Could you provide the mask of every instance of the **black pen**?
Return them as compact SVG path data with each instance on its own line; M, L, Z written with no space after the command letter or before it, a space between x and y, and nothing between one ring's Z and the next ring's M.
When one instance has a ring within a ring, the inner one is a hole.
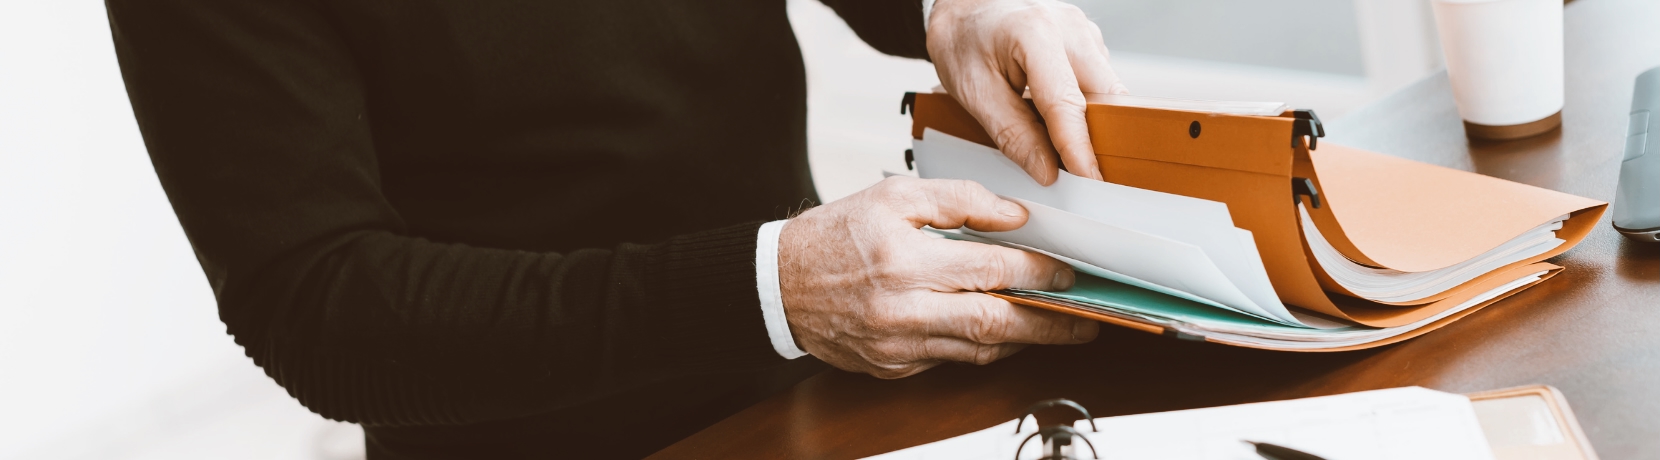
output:
M1244 440L1241 441L1253 445L1257 454L1268 460L1325 460L1321 457L1282 446L1267 443Z

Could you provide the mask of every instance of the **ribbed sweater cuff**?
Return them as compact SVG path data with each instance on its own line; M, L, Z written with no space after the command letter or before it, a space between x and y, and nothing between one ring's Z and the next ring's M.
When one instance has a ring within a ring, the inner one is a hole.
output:
M756 287L755 257L757 232L762 223L756 222L672 238L655 250L646 277L649 288L648 298L656 313L662 340L653 340L666 345L662 352L674 363L687 369L711 371L752 369L776 364L784 361L771 345L763 319Z

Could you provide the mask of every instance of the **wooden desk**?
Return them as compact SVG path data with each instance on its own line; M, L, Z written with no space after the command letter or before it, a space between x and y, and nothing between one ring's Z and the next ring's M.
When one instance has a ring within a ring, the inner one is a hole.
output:
M1100 417L1315 396L1414 385L1459 393L1538 383L1554 385L1564 392L1602 458L1660 458L1660 307L1660 247L1641 247L1625 241L1608 226L1605 219L1585 243L1554 261L1567 269L1555 278L1437 331L1401 344L1366 351L1330 354L1269 352L1183 341L1106 326L1097 341L1084 346L1036 347L989 366L946 365L907 379L888 381L837 371L820 374L658 453L651 458L858 458L960 435L1013 419L1032 401L1063 396L1080 402ZM1579 0L1566 11L1567 102L1562 130L1529 139L1500 143L1470 143L1464 138L1445 75L1435 75L1329 126L1327 140L1604 200L1613 196L1635 75L1660 63L1660 1Z

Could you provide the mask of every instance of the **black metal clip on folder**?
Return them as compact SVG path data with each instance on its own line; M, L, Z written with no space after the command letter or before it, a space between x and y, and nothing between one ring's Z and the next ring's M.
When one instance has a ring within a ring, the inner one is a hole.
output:
M1037 460L1082 460L1065 454L1065 447L1073 445L1075 440L1082 440L1090 449L1092 459L1101 459L1092 442L1068 423L1057 423L1042 426L1035 432L1025 437L1015 451L1015 460L1019 460L1019 454L1026 444L1035 437L1039 437L1045 448L1043 450L1046 454ZM1099 432L1093 418L1085 408L1076 402L1065 399L1052 399L1039 402L1029 407L1017 422L1015 435L1019 435L1026 417L1030 416L1035 418L1035 412L1052 407L1063 407L1072 409L1082 415L1083 419L1089 421L1091 432Z

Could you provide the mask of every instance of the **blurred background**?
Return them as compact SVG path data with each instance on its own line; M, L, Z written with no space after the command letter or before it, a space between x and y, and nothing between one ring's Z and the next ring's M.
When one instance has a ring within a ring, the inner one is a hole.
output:
M246 359L218 321L213 296L151 168L121 82L102 2L87 0L0 0L0 459L362 459L362 432L354 425L326 421L303 408ZM1169 97L1287 102L1331 120L1437 70L1441 63L1427 0L1073 0L1101 26L1116 70L1134 94ZM884 56L859 41L834 13L815 0L788 0L790 16L806 57L809 79L809 147L815 182L824 201L840 198L879 181L883 170L903 172L902 151L909 146L909 119L897 112L902 92L927 90L939 83L929 63Z

